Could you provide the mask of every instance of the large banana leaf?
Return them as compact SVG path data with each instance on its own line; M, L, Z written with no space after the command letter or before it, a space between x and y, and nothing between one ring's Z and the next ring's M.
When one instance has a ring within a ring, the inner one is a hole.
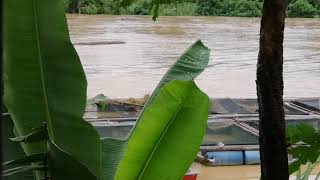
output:
M43 121L47 123L50 141L49 158L58 158L58 161L52 160L49 168L55 168L68 167L67 161L62 160L65 158L73 159L81 164L78 166L71 166L80 168L78 172L70 173L66 176L51 174L52 178L61 180L66 179L83 179L80 173L89 171L97 180L101 173L101 145L99 139L99 135L93 127L82 119L86 103L86 78L77 54L70 41L64 11L63 0L5 0L4 5L4 72L5 94L5 103L12 117L17 133L21 136L30 133L33 128L41 126ZM41 153L47 150L46 143L39 143L25 144L24 149L27 154ZM71 168L65 168L66 171Z
M170 68L159 83L157 87L154 91L152 95L144 107L143 112L154 99L156 95L165 84L172 80L182 80L187 81L194 80L207 66L209 59L209 55L210 51L199 39L185 51L182 55ZM103 160L102 169L102 180L113 180L119 162L123 156L123 152L127 144L129 139L118 139L106 137L101 138L102 146L102 162ZM141 117L136 122L140 122Z
M147 107L149 103L153 101L154 96L156 96L160 89L164 85L172 80L176 80L187 81L194 80L198 75L202 73L207 66L208 64L210 54L210 50L199 40L198 40L187 49L182 55L170 68L163 77L152 94L145 106L146 107Z
M115 178L117 180L161 180L165 179L170 180L178 180L182 178L195 158L206 130L210 101L207 95L198 89L193 81L173 81L162 87L158 94L141 116L141 118L132 134L123 158L120 162Z

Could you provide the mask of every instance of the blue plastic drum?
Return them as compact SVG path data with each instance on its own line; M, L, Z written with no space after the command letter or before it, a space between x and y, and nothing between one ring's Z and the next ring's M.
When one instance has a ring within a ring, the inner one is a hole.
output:
M216 166L223 165L243 165L244 160L243 159L243 155L242 151L222 151L218 152L207 152L206 156L208 157L206 158L213 159L214 161L214 165L218 165Z
M259 151L245 151L245 156L244 154L245 160L245 164L251 165L256 164L260 164L260 156Z

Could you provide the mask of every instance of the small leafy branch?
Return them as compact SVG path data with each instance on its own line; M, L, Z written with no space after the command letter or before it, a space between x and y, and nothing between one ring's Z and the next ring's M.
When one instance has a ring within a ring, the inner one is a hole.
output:
M307 180L315 166L320 163L320 131L307 124L304 123L293 126L289 126L287 129L287 133L288 153L292 156L292 161L289 165L289 173L291 174L297 171L297 178L303 180ZM307 165L307 170L301 174L301 165ZM320 171L317 176L316 180L320 178Z

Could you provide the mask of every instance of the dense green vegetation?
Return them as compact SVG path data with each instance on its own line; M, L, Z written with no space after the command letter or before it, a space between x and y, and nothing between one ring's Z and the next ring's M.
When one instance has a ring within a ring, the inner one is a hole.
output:
M159 15L168 16L197 16L195 15L204 16L235 16L254 17L261 16L262 0L189 0L183 1L179 1L170 1L169 0L170 4L164 4L160 5L159 10ZM152 8L150 8L151 0L137 0L133 2L130 6L126 7L120 7L120 1L114 0L81 0L79 4L80 13L87 14L118 14L141 15L152 15ZM289 17L320 17L320 0L289 0L288 10L287 13ZM64 0L67 2L73 0ZM68 8L67 5L69 3L66 3L66 8Z

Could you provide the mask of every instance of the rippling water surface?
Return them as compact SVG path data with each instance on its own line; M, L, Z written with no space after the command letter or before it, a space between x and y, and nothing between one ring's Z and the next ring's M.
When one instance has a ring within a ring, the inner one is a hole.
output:
M209 17L161 17L154 23L150 17L136 16L110 16L102 15L96 16L74 15L68 15L68 21L72 40L79 54L88 79L88 95L93 96L99 93L103 93L109 97L139 97L152 92L163 75L185 49L199 38L211 49L209 67L197 79L197 84L211 97L239 97L243 98L256 97L255 82L256 61L258 52L260 18ZM284 50L284 65L285 97L320 97L320 18L316 19L287 19L286 24ZM80 45L84 42L103 42L96 45ZM103 44L107 42L123 42L120 44Z

